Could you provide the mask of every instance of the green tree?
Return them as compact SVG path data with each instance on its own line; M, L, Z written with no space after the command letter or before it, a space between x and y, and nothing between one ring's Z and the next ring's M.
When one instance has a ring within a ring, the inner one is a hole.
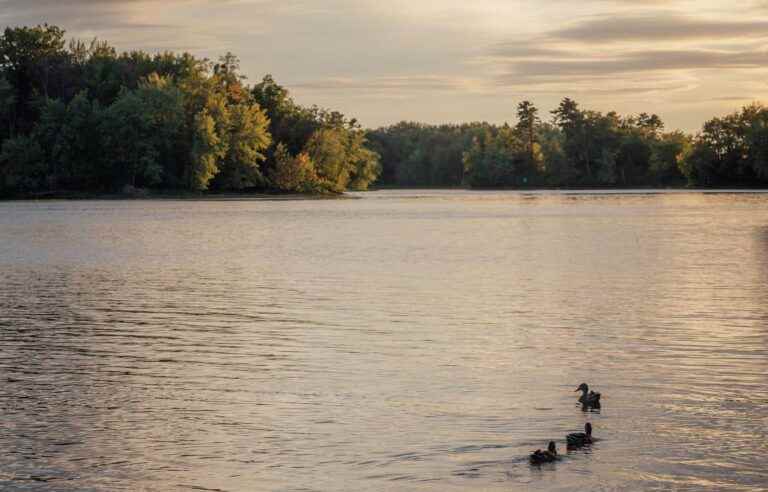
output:
M576 181L577 176L576 171L571 162L566 156L565 151L565 136L559 128L549 123L545 123L540 126L539 133L539 139L541 147L543 165L542 172L546 179L546 184L553 186L562 186Z
M231 108L229 112L230 127L226 137L228 138L227 151L221 166L221 173L217 180L220 187L227 189L241 189L264 186L265 182L259 164L265 160L264 152L271 143L271 137L268 131L269 122L266 116L257 105L240 104Z
M126 91L115 103L105 110L101 125L103 140L104 159L110 166L109 177L113 187L151 185L159 183L162 177L162 169L159 152L153 141L153 125L147 113L148 108L138 94Z
M189 189L200 191L207 190L211 181L219 172L218 163L227 153L227 147L221 140L216 130L216 120L209 114L207 110L203 110L195 116L193 128L193 138L191 154L191 163L188 173Z
M524 146L516 133L506 125L496 130L487 129L481 137L476 138L472 145L465 155L464 160L470 185L477 187L493 187L518 186L526 183L520 179L519 173L524 165L526 153Z
M316 110L299 107L291 98L288 90L276 83L271 75L266 75L263 80L252 88L251 93L254 100L265 112L270 121L269 130L275 143L283 143L290 153L297 154L303 150L313 133L321 127Z
M31 192L45 189L47 185L47 167L44 154L40 146L33 138L21 135L7 140L3 143L2 152L0 152L0 190L4 189L6 193L19 192Z
M590 141L590 135L591 125L594 121L594 114L590 115L581 111L577 103L569 98L564 98L556 110L552 110L553 120L563 133L563 149L570 166L574 169L574 174L582 180L592 181L593 172L592 167L592 156Z
M518 106L517 113L518 121L516 128L522 142L524 143L527 165L531 170L538 168L541 163L541 152L540 147L537 141L537 127L539 123L538 110L530 101L523 101Z
M152 73L140 81L135 93L144 107L145 117L148 121L151 135L148 139L155 150L161 169L160 177L163 183L171 187L183 186L184 160L188 155L188 146L185 142L186 122L184 95L169 76L162 76L156 73Z
M745 145L748 151L746 158L756 179L764 182L768 182L768 109L759 104L753 104L742 109L741 119L744 130L744 135Z
M177 156L174 146L181 137L182 126L184 122L183 103L181 94L176 87L160 77L151 77L135 91L123 91L118 100L104 111L101 126L102 143L105 160L108 164L111 186L154 186L159 184L166 178L165 174L175 172L171 161Z
M651 156L652 152L648 141L641 136L635 133L631 133L621 137L618 150L615 154L615 163L618 182L624 186L642 184L649 168Z
M680 184L683 180L682 166L686 156L690 154L693 143L692 137L680 131L661 134L658 139L652 142L650 164L649 170L652 182L661 185L671 185Z
M314 164L320 177L326 185L329 191L340 193L346 189L353 169L348 157L346 137L340 129L323 128L315 132L310 138L306 145L305 150Z
M0 128L0 146L3 139L15 136L15 114L16 98L14 89L4 76L0 75L0 124L3 124Z
M86 189L104 183L98 178L103 164L103 148L99 129L103 115L102 110L98 102L90 100L85 92L81 92L68 105L58 100L49 100L43 108L40 119L32 135L41 146L45 154L49 169L48 173L52 184L59 188Z
M14 99L16 106L14 112L15 126L29 132L36 116L33 104L36 97L49 98L56 84L55 76L58 67L67 61L68 56L64 49L64 31L55 26L42 25L33 27L6 28L0 39L0 68L5 74L7 80L14 88Z
M185 180L189 189L200 191L208 190L212 181L220 172L223 162L229 151L229 134L231 126L231 114L228 100L219 83L214 79L200 76L185 80L181 86L184 96L186 117L189 130L189 158L187 168L184 172Z
M377 153L367 148L365 132L361 130L354 130L349 136L348 150L347 154L351 165L351 179L347 187L356 190L365 190L377 179L381 172L380 158Z

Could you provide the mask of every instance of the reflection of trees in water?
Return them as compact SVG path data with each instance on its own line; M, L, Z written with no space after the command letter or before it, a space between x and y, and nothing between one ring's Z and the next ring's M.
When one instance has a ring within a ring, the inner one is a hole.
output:
M760 263L768 265L768 225L757 227L755 235L757 238L761 251L764 255L765 261Z

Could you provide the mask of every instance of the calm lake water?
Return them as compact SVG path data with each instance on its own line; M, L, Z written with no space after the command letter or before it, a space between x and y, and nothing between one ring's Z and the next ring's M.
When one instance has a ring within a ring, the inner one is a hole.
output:
M0 202L0 490L71 491L153 490L285 491L644 490L767 490L768 479L768 194L591 194L391 191L360 194L358 200L288 201L106 201ZM526 463L529 452L582 427L590 420L600 440L588 451L569 453L561 462L536 468ZM603 393L603 412L585 414L575 405L577 384L586 381Z

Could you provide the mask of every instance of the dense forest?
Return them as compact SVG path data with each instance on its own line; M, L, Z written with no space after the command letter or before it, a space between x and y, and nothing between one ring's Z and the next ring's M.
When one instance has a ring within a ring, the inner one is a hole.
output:
M186 54L131 52L120 54L106 42L65 41L64 32L56 26L7 28L0 39L0 191L9 194L67 191L134 192L147 188L196 191L263 189L318 193L366 188L379 174L379 157L367 148L365 132L357 122L338 112L297 105L285 89L268 76L253 87L246 85L236 57L228 53L215 63Z
M188 54L132 52L121 53L104 41L66 41L63 29L45 25L34 27L6 28L0 39L0 195L40 195L76 192L140 193L148 189L198 192L252 190L312 193L334 193L376 185L501 187L758 186L768 185L768 109L755 103L732 115L707 121L697 136L666 130L658 115L648 114L625 116L582 109L576 102L566 97L545 121L532 103L523 100L510 116L515 126L478 123L439 126L405 122L366 132L354 118L315 106L301 106L268 75L251 87L241 73L237 57L229 52L214 63Z
M551 114L550 121L541 121L537 107L527 101L518 104L516 126L481 123L436 126L405 122L370 132L368 137L374 150L380 154L383 170L379 184L393 186L548 187L708 187L745 186L764 187L768 182L768 109L754 103L736 113L707 121L698 135L694 136L678 131L665 132L663 123L657 115L642 114L630 117L581 109L575 101L565 98Z

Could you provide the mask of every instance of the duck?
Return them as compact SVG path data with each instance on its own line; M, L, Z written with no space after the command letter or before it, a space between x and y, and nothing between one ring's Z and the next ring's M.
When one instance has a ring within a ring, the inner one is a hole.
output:
M591 423L586 423L584 428L585 432L571 433L566 436L567 448L579 448L588 445L592 443L592 427Z
M534 465L553 462L558 459L558 455L556 445L554 441L550 441L547 451L538 450L534 451L530 456L530 463Z
M578 400L582 405L583 407L588 408L600 409L601 407L600 401L601 395L600 393L589 390L588 384L583 383L574 391L581 391L582 393Z

